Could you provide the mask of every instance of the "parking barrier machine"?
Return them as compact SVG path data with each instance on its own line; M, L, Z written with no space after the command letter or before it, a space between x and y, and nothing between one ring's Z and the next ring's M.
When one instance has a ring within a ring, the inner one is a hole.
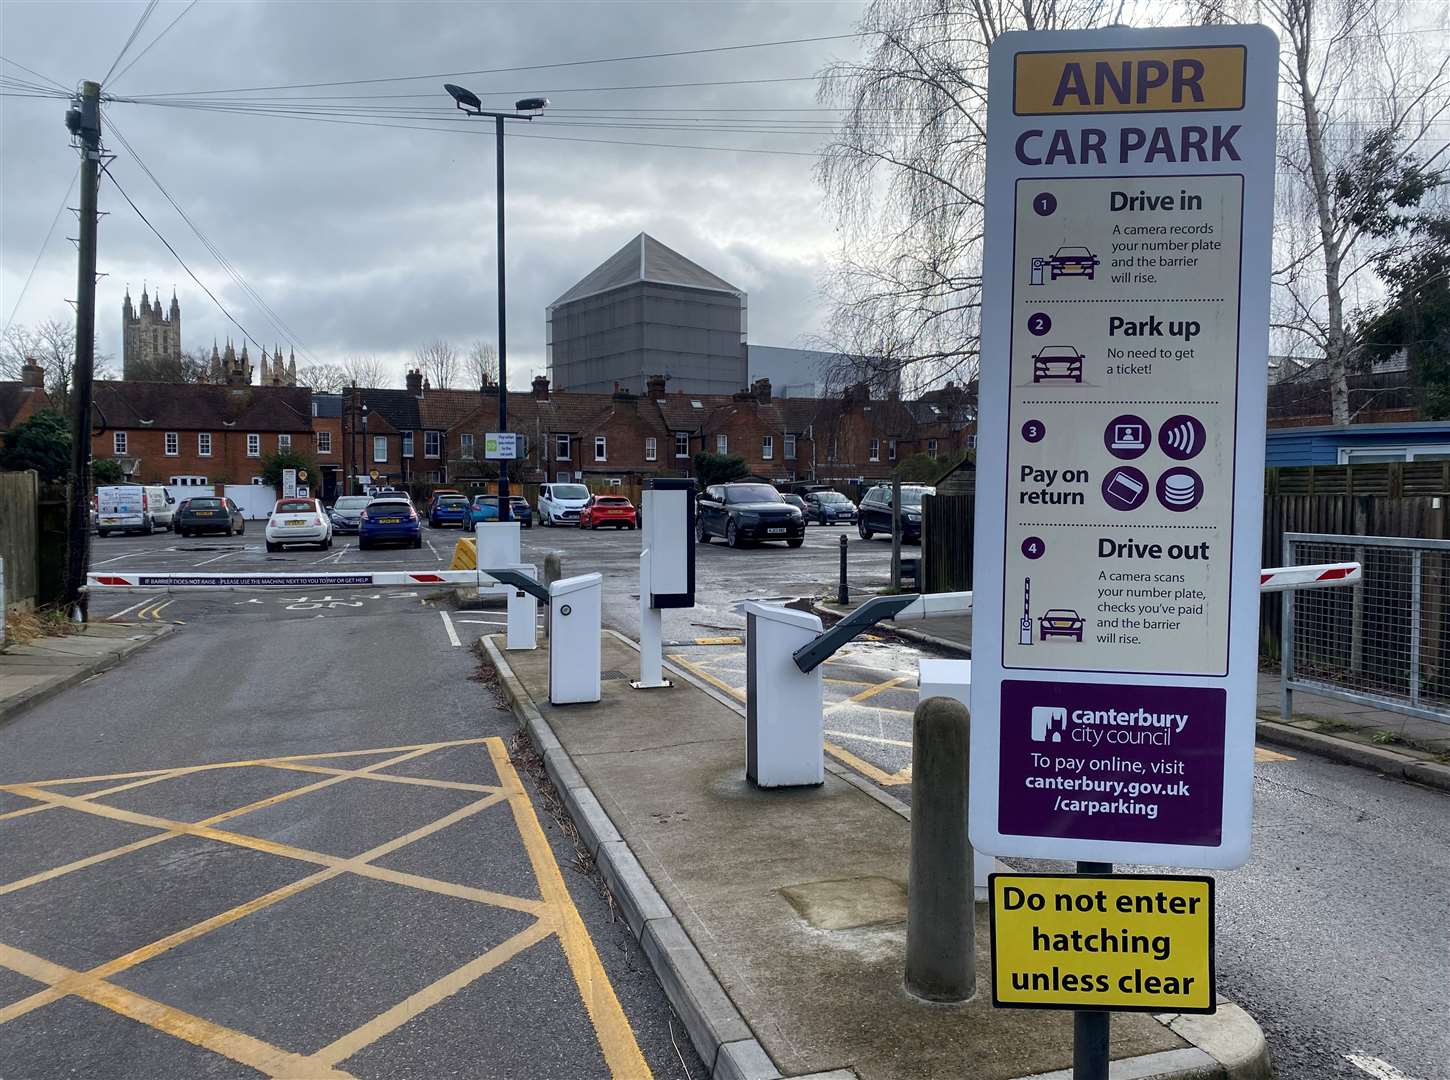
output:
M824 781L824 733L822 672L816 667L802 672L793 661L793 654L819 638L823 626L818 615L752 601L744 603L747 627L747 779L762 788L821 785Z
M664 688L673 685L663 674L662 609L694 607L695 543L693 535L695 504L693 479L651 478L641 496L641 516L642 550L640 558L640 675L631 685L636 689Z
M475 523L476 566L510 566L522 563L520 524L517 519L505 522L496 521ZM479 596L494 595L504 591L502 587L479 580Z
M549 701L554 705L597 702L601 699L602 574L596 572L555 581L549 587L551 633L549 639Z

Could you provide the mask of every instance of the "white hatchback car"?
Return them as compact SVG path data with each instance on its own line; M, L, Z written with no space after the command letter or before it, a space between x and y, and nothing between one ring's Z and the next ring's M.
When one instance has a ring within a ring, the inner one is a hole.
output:
M276 503L265 527L267 552L278 552L287 544L314 543L324 550L331 548L333 533L332 523L319 500L311 498L283 498Z

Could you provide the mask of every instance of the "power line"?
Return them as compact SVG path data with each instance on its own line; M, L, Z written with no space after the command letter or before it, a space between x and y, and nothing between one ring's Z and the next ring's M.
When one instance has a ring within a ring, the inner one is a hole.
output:
M133 59L117 74L112 82L119 82L126 74L130 70L195 7L199 0L191 0L190 4L169 24Z
M30 284L48 246L56 225L68 203L79 175L79 170L72 175L70 183L50 224L37 254L5 325L4 331L0 333L0 339L3 339L11 327L28 290Z
M112 74L140 33L156 7L159 0L149 0L130 35L126 40L106 74L100 82L105 85L110 79Z
M232 322L241 332L246 340L250 341L260 350L266 350L231 314L204 283L199 279L172 245L149 220L130 197L107 166L104 170L119 192L137 215L157 237L197 285L201 288L228 320Z
M474 70L440 72L416 75L245 87L194 91L153 93L145 96L156 97L182 97L253 92L257 91L367 85L384 83L568 68L593 65L701 55L857 38L859 34L851 33L673 51Z
M6 57L0 56L0 60L10 64L40 79L44 82L49 83L61 91L66 93L70 93L63 85L37 71Z
M301 350L306 358L316 361L299 337L277 314L224 255L217 246L183 209L141 157L134 147L111 119L107 118L106 123L119 141L228 275L262 310L277 331L293 346Z

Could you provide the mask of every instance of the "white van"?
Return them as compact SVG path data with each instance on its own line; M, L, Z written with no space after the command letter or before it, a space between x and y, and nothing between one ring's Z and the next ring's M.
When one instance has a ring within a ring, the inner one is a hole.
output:
M568 525L578 526L581 509L591 495L583 483L554 483L540 485L537 507L540 521L545 526Z
M153 532L158 528L169 531L174 520L176 501L163 485L115 485L98 487L97 492L97 534L103 538L113 532Z

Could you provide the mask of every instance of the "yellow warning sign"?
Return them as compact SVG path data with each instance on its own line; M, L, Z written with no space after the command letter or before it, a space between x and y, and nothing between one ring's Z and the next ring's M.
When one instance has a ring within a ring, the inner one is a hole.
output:
M1090 1009L1129 1011L1214 1013L1213 880L1207 877L1054 874L996 874L990 876L993 1002L998 1007Z
M1018 115L1236 110L1243 108L1245 93L1246 49L1239 45L1180 48L1160 48L1078 51L1022 52L1015 55L1014 112Z

